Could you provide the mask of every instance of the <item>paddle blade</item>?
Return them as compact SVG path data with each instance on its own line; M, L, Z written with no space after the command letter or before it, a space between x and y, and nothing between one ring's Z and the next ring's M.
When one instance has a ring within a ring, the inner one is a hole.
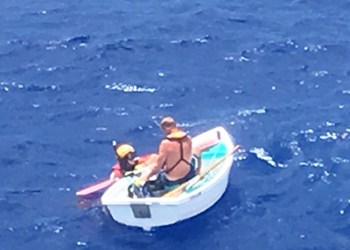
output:
M76 195L79 196L85 196L90 195L101 190L106 188L112 185L115 181L116 180L111 179L107 179L93 184L76 192Z

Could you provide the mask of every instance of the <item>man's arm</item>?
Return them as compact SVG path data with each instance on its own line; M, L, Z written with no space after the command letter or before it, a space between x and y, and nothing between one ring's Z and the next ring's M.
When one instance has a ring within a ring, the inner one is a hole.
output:
M157 158L156 156L154 162L147 166L147 170L143 171L143 173L140 177L139 180L142 181L146 181L153 175L160 171L164 164L166 160L167 156L167 151L168 153L167 146L167 142L163 141L162 141L159 147L159 150Z

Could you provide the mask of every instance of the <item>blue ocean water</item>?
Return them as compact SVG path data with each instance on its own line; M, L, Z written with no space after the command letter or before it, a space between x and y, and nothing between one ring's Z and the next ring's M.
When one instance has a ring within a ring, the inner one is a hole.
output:
M102 0L18 1L2 0L0 6L0 174L0 249L194 249L218 249L321 250L350 248L350 160L349 156L350 134L349 116L350 106L350 2L343 0L333 2L321 0L261 1L112 1ZM172 114L184 128L194 135L218 125L224 125L243 148L233 166L227 191L216 205L201 215L181 223L147 232L117 224L105 214L98 204L76 199L75 191L87 184L106 177L115 160L110 143L112 139L132 142L141 154L155 151L162 135L157 124L161 116Z

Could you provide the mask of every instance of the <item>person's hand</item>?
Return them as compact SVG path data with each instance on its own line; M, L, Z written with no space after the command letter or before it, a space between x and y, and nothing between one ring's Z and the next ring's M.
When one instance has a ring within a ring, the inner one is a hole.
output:
M136 165L134 170L139 171L140 171L146 167L146 164L144 163L140 164L138 164Z
M127 171L124 173L124 177L130 177L134 175L134 171Z
M130 177L137 176L141 176L142 172L143 171L138 170L135 170L131 171L127 171L124 173L124 177Z

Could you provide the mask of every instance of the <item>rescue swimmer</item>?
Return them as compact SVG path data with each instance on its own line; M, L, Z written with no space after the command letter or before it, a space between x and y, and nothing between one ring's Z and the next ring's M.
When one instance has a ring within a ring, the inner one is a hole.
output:
M135 148L131 144L125 143L119 145L113 140L113 146L115 153L116 157L118 161L112 168L112 172L110 176L111 179L118 179L127 176L135 174L136 172L140 172L145 165L149 164L154 161L157 156L156 154L152 154L143 156L137 156Z

